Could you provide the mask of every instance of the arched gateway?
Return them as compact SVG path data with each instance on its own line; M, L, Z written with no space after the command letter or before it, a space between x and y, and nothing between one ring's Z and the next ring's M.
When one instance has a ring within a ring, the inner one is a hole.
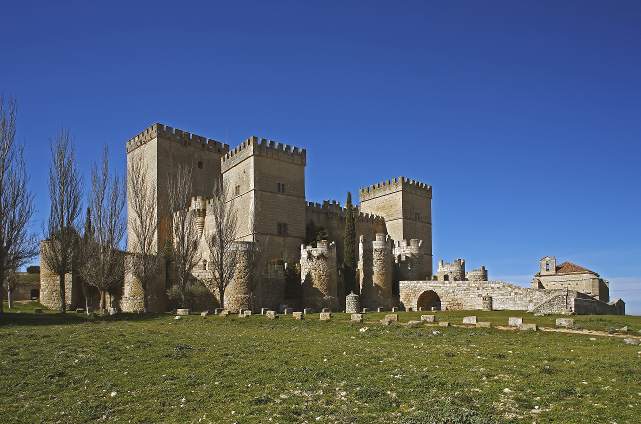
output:
M431 290L426 290L418 297L417 304L417 308L421 308L419 310L425 311L434 310L441 310L441 299L435 291Z

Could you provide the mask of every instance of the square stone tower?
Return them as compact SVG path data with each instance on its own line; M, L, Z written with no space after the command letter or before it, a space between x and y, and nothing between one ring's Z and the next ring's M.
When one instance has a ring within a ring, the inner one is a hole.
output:
M422 246L426 255L425 264L427 275L432 275L432 224L431 210L432 186L404 177L399 177L360 189L360 211L384 217L388 234L396 241L418 239L423 241Z
M277 259L288 261L298 261L300 254L300 246L305 237L305 215L306 211L305 184L306 150L256 137L251 137L223 156L221 162L222 177L232 201L239 212L239 240L260 242L263 247L262 255L266 261Z
M191 196L211 196L215 182L220 180L221 170L221 157L228 152L229 146L220 142L161 124L157 123L152 125L128 141L126 145L128 168L132 161L141 158L147 171L147 179L154 185L157 203L156 217L159 221L157 236L157 246L163 246L170 237L170 221L168 199L168 182L175 174L179 166L191 167L193 183ZM131 242L130 225L128 221L129 244ZM131 216L129 208L127 217ZM131 252L131 245L127 248Z

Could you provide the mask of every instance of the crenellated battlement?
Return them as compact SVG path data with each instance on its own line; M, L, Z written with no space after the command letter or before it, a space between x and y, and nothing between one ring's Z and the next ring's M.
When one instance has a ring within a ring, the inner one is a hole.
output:
M306 162L306 149L262 138L260 139L253 135L234 148L228 151L221 159L221 163L223 172L229 169L250 156L262 156L297 164L305 166Z
M312 257L314 258L322 256L335 256L336 252L336 245L334 241L330 242L327 240L319 240L316 246L310 245L301 244L301 258L307 258Z
M324 214L330 214L335 215L341 218L344 218L347 208L342 206L337 200L325 200L321 203L315 202L307 202L306 205L308 211ZM381 223L385 223L384 218L375 214L360 212L356 206L355 208L357 214L355 218L356 222Z
M206 210L207 206L208 199L204 196L195 196L191 198L190 209L191 210L198 210L202 211Z
M361 188L359 193L361 202L377 197L403 190L409 190L431 198L432 196L432 186L406 177L401 176L384 181L365 187Z
M167 139L178 142L186 146L197 147L220 154L226 153L229 149L228 145L215 140L211 139L159 123L154 123L140 133L129 140L126 144L126 151L128 153L156 138L160 138Z

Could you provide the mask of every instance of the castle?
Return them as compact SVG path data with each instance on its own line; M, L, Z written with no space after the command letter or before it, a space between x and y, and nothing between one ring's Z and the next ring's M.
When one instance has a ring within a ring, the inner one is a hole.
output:
M155 236L155 246L165 246L171 239L172 215L169 206L168 192L169 182L179 167L190 167L193 179L190 210L196 213L200 242L201 259L193 273L194 278L206 284L208 265L203 239L212 223L209 200L216 184L221 182L230 192L227 200L239 214L235 246L241 259L231 283L225 292L225 305L215 305L232 311L265 308L278 310L284 307L341 310L345 307L345 291L339 265L342 261L346 210L337 201L307 202L305 190L307 150L252 136L232 149L226 144L161 124L154 124L126 142L127 161L142 161L155 189L157 230ZM458 259L452 263L439 262L437 272L433 273L432 239L431 186L404 176L360 188L355 220L356 238L358 245L358 289L361 305L368 308L445 309L515 309L564 313L622 313L622 302L613 305L584 286L552 279L542 273L535 288L524 288L502 282L489 281L485 266L465 273L465 260ZM168 263L148 289L148 308L153 311L166 311L169 307L166 293L171 283L171 267ZM125 275L123 290L117 302L123 311L141 311L143 303L143 293L140 285L132 275ZM255 245L261 245L261 259L255 272L250 272L250 254ZM297 272L294 285L287 279L294 268ZM207 287L213 299L217 297L215 287ZM322 240L315 240L318 230L322 230ZM130 233L128 251L132 250Z

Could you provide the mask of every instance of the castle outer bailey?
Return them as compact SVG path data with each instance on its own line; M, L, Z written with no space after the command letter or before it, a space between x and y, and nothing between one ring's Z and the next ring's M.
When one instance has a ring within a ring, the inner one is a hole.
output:
M341 273L346 211L337 201L308 202L305 191L306 149L251 136L232 149L227 144L161 124L154 124L126 142L127 164L140 159L152 185L156 208L154 219L158 223L153 247L160 253L171 241L172 214L169 207L168 184L181 166L191 168L193 181L189 210L194 213L199 239L200 260L193 272L194 281L203 286L205 303L232 311L293 308L341 310L345 308L345 290ZM355 216L356 238L358 245L357 293L350 295L352 303L369 309L397 307L414 310L454 309L521 310L539 313L594 313L625 314L625 303L621 300L609 301L609 284L593 271L568 262L557 266L555 257L543 257L531 288L488 279L488 270L483 266L466 273L465 260L439 261L437 271L432 270L432 186L404 177L397 177L360 189ZM208 281L209 271L206 231L214 225L211 198L215 187L222 183L227 189L226 201L238 212L238 226L233 248L239 259L232 280L225 292L224 305L216 304L219 293ZM157 277L149 284L147 296L149 310L158 312L170 309L167 291L173 282L171 262L164 260ZM126 273L123 286L109 302L127 313L143 309L143 288L133 275ZM57 278L44 267L41 273L41 301L46 307L57 308ZM67 300L71 306L79 302L74 275L68 275ZM129 244L125 262L138 252ZM133 239L128 221L129 243Z

